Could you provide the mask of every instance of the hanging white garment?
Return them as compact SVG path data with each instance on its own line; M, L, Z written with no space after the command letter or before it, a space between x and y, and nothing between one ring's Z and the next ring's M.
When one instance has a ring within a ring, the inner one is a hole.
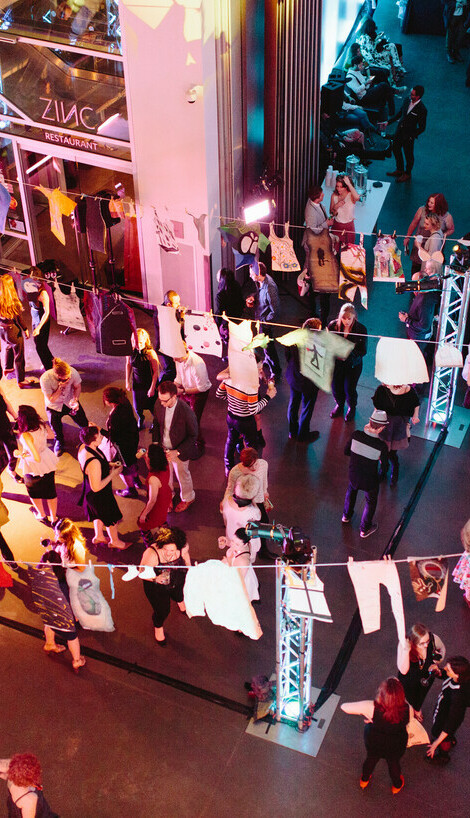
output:
M249 599L247 590L243 579L237 571L218 560L211 560L192 567L187 572L184 590L184 600L188 617L207 615L213 623L234 631L240 631L250 638L256 640L262 636L262 631L254 610Z
M86 327L84 319L81 313L80 302L73 283L70 288L70 293L66 294L63 293L57 283L55 283L54 290L54 299L57 318L57 324L81 331L86 331Z
M356 562L350 557L348 563L349 574L354 587L362 621L364 633L367 634L379 630L381 618L380 589L381 583L386 587L390 596L392 609L396 623L398 639L401 644L405 644L405 622L401 587L396 564L390 560L384 560L361 562Z
M98 631L111 632L115 630L110 607L100 589L100 582L94 571L93 564L88 564L82 572L67 567L66 578L70 591L70 602L74 615L83 628Z

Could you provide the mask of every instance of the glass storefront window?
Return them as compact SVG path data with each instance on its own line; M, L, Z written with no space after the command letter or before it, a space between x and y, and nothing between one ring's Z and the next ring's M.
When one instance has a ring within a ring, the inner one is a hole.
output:
M0 272L4 272L6 268L10 270L17 265L22 269L31 266L31 258L29 250L29 246L27 240L3 234L0 238Z
M22 235L26 235L26 229L18 179L12 144L10 140L4 138L0 138L0 182L8 191L12 197L7 215L5 226L5 231L16 233Z
M122 66L105 59L97 59L48 48L37 47L22 43L11 44L0 42L0 90L8 107L16 112L16 117L21 118L23 114L42 127L59 127L69 131L79 131L91 137L105 129L104 135L129 141L124 79L122 75Z
M67 44L110 53L121 54L121 38L118 8L118 0L63 0L59 2L52 0L3 0L0 12L0 32L33 37L59 43Z

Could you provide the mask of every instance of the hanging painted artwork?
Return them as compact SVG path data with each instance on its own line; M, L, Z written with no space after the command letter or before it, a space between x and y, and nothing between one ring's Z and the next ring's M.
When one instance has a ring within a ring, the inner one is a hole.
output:
M86 327L84 319L81 313L80 302L75 290L74 283L70 287L70 293L64 294L57 283L54 284L54 299L57 318L57 324L77 330L86 331Z
M366 278L366 258L365 249L363 245L363 236L361 233L360 242L358 245L351 244L341 250L340 261L339 290L338 295L341 300L353 301L356 293L357 288L359 288L362 306L367 309L368 300Z
M198 353L214 355L218 357L222 357L222 344L218 328L214 319L210 313L203 313L187 312L185 315L185 338L188 349Z
M401 252L398 248L394 236L388 235L379 235L373 250L374 254L374 266L373 281L386 281L390 282L403 281L405 280L401 259Z
M157 305L158 315L158 319L160 334L160 339L159 350L164 354L172 358L185 356L186 352L183 340L181 336L181 327L179 322L176 317L175 309L170 306Z
M300 369L302 374L309 379L325 392L330 393L336 357L344 360L354 348L354 344L337 334L326 331L308 331L307 344L299 346Z
M255 355L252 350L243 350L251 341L253 336L250 321L242 321L240 325L228 320L229 332L229 339L228 354L230 377L231 384L248 394L257 394L259 387L259 377L257 364Z
M289 235L289 221L284 224L284 236L279 238L274 231L274 225L273 221L270 225L269 237L271 244L271 248L272 270L287 272L299 272L301 268L295 253L292 240Z

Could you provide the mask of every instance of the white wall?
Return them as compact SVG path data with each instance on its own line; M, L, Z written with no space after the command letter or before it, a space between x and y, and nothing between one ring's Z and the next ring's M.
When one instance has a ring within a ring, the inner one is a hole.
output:
M180 0L194 7L190 9L169 0L160 6L153 0L149 0L149 5L142 5L142 0L120 0L120 10L127 98L136 175L136 198L141 207L140 235L143 279L146 283L146 298L151 303L160 303L164 293L169 287L181 292L183 303L190 307L209 308L209 256L207 220L205 234L206 249L201 246L196 228L186 210L198 217L203 213L211 214L218 206L218 165L216 147L217 124L214 89L214 63L210 29L206 32L203 63L202 17L197 0ZM181 255L170 255L159 248L155 233L152 206L156 207L160 214L182 224ZM192 104L187 103L186 93L192 86L199 86L198 100ZM208 100L204 100L204 85L208 88Z

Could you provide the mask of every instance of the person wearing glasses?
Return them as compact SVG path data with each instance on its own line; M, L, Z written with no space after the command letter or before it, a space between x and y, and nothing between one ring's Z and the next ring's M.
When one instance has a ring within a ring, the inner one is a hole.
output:
M438 636L430 632L426 626L420 623L416 623L411 627L404 644L398 643L397 656L398 677L402 683L405 690L406 699L413 708L417 719L422 722L421 709L425 698L439 670L439 664L445 657L446 651L444 643Z
M54 453L59 457L64 453L65 443L61 419L66 415L71 416L75 423L82 428L88 427L88 420L84 410L79 401L81 390L81 379L77 371L66 362L54 357L52 368L44 373L40 379L40 385L44 396L47 415L55 435L54 446Z

